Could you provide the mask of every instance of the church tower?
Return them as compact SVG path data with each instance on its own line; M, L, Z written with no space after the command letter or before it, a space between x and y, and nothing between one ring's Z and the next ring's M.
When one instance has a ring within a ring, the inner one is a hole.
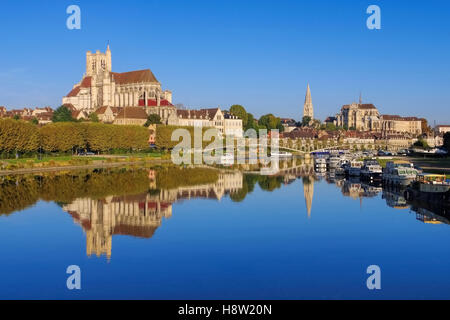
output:
M314 118L313 107L312 101L310 87L308 83L307 88L305 99L303 110L303 117L308 116L312 119L311 120Z
M86 76L90 76L102 74L106 72L111 72L112 70L111 52L108 44L106 52L102 54L98 49L95 53L91 53L89 50L86 54Z

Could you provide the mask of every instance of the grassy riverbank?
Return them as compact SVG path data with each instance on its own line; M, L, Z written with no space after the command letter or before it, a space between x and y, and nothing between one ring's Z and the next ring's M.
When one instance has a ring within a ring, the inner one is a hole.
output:
M72 156L68 155L58 156L44 156L41 158L36 157L32 158L8 159L0 160L0 171L10 171L27 169L42 168L82 166L88 166L98 164L119 163L144 162L161 159L159 160L169 159L170 154L156 152L152 153L117 154L111 155L87 156Z

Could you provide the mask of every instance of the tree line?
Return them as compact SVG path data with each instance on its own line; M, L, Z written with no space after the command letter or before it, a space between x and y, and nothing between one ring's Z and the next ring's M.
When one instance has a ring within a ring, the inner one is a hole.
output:
M39 127L29 122L11 119L0 119L0 153L13 154L40 152L74 152L77 150L87 150L97 152L107 152L113 150L123 150L140 151L148 148L149 130L145 127L129 125L122 126L97 123L58 122Z

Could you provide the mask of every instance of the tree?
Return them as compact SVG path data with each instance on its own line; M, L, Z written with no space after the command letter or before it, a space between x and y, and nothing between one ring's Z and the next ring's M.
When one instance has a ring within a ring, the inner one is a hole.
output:
M33 117L30 121L31 123L35 125L39 124L39 122L37 118L35 117Z
M443 145L446 150L450 152L450 132L446 132L443 137L444 139L444 143Z
M14 121L15 120L20 120L20 116L16 114L13 116Z
M243 126L245 126L248 122L248 114L243 106L239 105L232 105L230 108L230 113L235 116L236 116L242 120Z
M311 121L312 120L310 116L304 116L302 119L301 126L306 127L307 125L308 127Z
M424 149L428 149L429 147L428 143L422 138L419 138L413 145L416 147Z
M243 121L243 127L244 131L246 131L250 129L254 129L256 130L257 128L254 117L251 113L248 113L247 116L247 121L245 124Z
M89 114L89 120L92 122L99 122L99 120L98 116L95 112L91 112L93 113Z
M150 126L152 124L161 124L161 117L157 114L153 114L153 113L149 115L145 124L143 125L146 127Z
M275 117L273 114L265 114L267 115L263 115L259 120L259 125L263 128L268 129L266 130L277 129L282 130L282 127L280 118Z
M73 119L71 111L65 106L60 106L60 107L56 109L54 113L53 112L52 122L73 122L76 120L74 119Z

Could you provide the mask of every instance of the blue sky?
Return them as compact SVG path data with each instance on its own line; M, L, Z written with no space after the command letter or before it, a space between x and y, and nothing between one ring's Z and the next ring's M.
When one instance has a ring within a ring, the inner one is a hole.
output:
M61 104L61 99L82 76L85 69L85 51L105 50L108 40L111 44L113 71L120 72L150 68L165 88L173 91L174 103L182 103L190 107L228 107L232 104L242 104L257 117L267 113L300 119L307 83L310 83L316 118L323 119L338 112L342 105L356 101L361 91L365 102L374 103L382 114L416 115L427 118L431 123L450 123L450 6L450 1L320 1L246 1L222 0L149 1L139 0L117 1L43 1L8 1L0 2L0 104L12 108L50 105L55 108ZM81 6L82 30L67 30L66 25L66 8L73 3ZM366 9L371 3L381 7L382 30L369 30L366 26Z

